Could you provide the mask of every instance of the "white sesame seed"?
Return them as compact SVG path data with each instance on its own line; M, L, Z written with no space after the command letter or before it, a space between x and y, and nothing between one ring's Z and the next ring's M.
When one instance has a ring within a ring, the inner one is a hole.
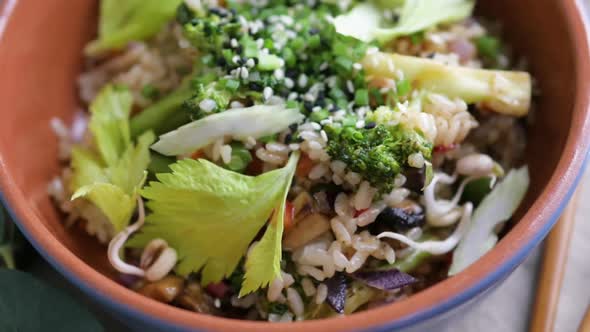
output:
M323 130L321 130L320 134L323 140L326 142L328 141L328 137L325 131Z
M308 79L307 75L303 74L301 74L298 79L298 86L303 88L303 87L307 86L308 80Z
M244 106L241 102L237 101L232 101L230 104L230 108L243 108Z
M320 65L319 70L322 71L328 68L329 64L326 62L324 62Z
M286 88L290 89L294 87L294 83L292 79L288 77L287 76L284 80L284 84Z
M207 113L208 113L214 110L217 106L215 101L211 99L203 99L199 104L200 109Z
M273 89L267 86L263 90L263 96L265 100L267 100L272 96L274 92Z
M347 80L346 83L347 88L350 93L354 93L355 91L354 85L353 84L351 80Z
M364 128L365 124L365 121L364 120L360 120L356 122L356 128Z
M288 100L296 100L298 97L298 93L294 92L291 92L288 96Z
M251 68L255 66L255 61L251 58L246 61L246 65Z
M243 79L247 79L249 75L249 72L247 68L245 67L241 67L240 77Z
M322 125L326 125L334 123L333 122L333 121L332 117L330 117L328 118L320 121L321 126Z
M321 111L322 108L320 106L316 106L312 108L312 112L317 112Z
M232 62L235 62L233 63L238 64L239 60L240 62L240 57L238 55L234 55L236 56L232 57Z
M274 75L276 79L281 80L285 77L285 73L284 70L279 68L274 71Z
M311 127L316 130L320 130L321 128L320 124L319 124L316 122L310 122Z
M353 65L353 69L357 70L358 71L362 70L362 65L359 63L354 63Z
M231 47L233 48L237 48L239 45L236 39L234 38L232 38L230 42Z
M260 49L264 46L264 40L261 38L260 38L256 40L257 47Z

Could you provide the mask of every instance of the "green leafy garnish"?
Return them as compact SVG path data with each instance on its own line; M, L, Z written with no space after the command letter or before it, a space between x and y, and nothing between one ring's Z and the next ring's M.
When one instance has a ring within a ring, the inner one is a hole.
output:
M111 0L102 0L100 3L100 17L99 24L98 39L91 42L85 48L85 54L90 56L99 54L109 50L121 48L131 41L140 41L151 37L161 30L165 23L172 19L175 15L178 6L183 0L127 0L123 1Z
M219 281L231 275L246 252L251 242L272 215L272 217L262 238L251 250L246 259L244 281L240 291L241 296L266 285L280 275L281 245L285 201L299 157L299 153L293 153L285 167L254 177L229 171L205 160L183 159L170 166L172 173L156 175L160 182L152 182L142 191L142 195L148 200L147 207L152 211L140 233L130 240L129 246L141 248L154 238L163 238L178 252L179 262L175 271L184 276L201 271L203 285Z
M95 139L96 150L80 146L74 148L72 152L72 162L73 175L70 189L73 193L72 199L84 198L92 202L102 211L112 224L116 232L126 227L135 208L138 189L142 186L147 174L146 169L150 161L149 147L155 139L153 133L149 132L145 133L139 137L136 146L131 141L129 125L129 118L132 102L132 97L129 91L123 88L111 86L107 86L100 93L90 107L91 115L89 127Z
M76 332L80 331L93 332L105 331L93 315L71 297L53 288L28 274L14 270L0 269L0 294L0 331L47 331Z
M459 21L470 16L476 1L468 0L406 0L401 9L399 22L392 26L388 26L383 14L383 9L379 6L386 2L381 0L378 6L372 3L362 3L353 8L349 13L336 17L334 23L338 32L344 35L350 36L366 42L374 40L384 43L401 36L409 36L439 24ZM386 7L393 8L400 3L396 1Z

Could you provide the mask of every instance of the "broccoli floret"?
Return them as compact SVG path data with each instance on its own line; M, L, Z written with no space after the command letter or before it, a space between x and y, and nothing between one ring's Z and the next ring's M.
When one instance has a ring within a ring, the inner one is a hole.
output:
M327 153L334 159L345 162L349 169L360 174L368 181L382 192L389 192L393 187L393 182L395 175L401 173L405 167L409 167L407 163L408 157L412 154L419 152L427 159L431 158L432 144L416 131L407 129L400 125L390 127L380 124L371 129L350 127L339 128L331 127L327 130L329 137Z

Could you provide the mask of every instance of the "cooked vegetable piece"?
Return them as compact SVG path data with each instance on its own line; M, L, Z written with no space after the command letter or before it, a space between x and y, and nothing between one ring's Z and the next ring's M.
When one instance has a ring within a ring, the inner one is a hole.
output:
M514 213L524 198L529 185L529 174L527 166L516 170L511 170L508 174L483 200L474 212L471 225L468 228L466 233L453 253L453 262L449 271L449 275L457 274L466 268L482 256L494 246L499 239L495 231L496 226L503 222L507 221Z
M224 112L211 115L190 123L161 136L158 142L151 147L156 151L169 156L186 154L206 146L215 140L229 135L238 140L250 137L258 138L267 135L273 134L287 129L290 124L297 123L303 119L303 115L296 109L286 109L281 105L266 106L262 105L257 105L252 107L231 109Z
M310 242L326 232L330 230L330 223L327 217L318 213L314 213L307 216L303 219L297 222L285 237L283 243L285 250L292 250L302 246Z
M481 103L484 107L500 113L515 116L523 116L528 113L530 105L532 88L530 76L527 72L490 70L444 65L430 59L376 52L376 53L367 55L363 61L363 66L368 76L378 77L395 78L395 70L399 69L404 73L404 77L411 82L414 89L420 89L443 94L451 98L460 98L469 103Z
M147 132L139 137L136 145L131 143L128 117L131 109L131 95L126 89L110 86L106 86L90 106L92 116L89 124L90 130L94 136L96 147L99 153L84 147L75 147L72 152L72 159L71 163L73 172L70 188L73 193L72 200L83 198L87 199L97 206L107 217L117 232L126 227L135 208L137 193L138 189L142 186L147 174L146 170L150 162L149 146L153 143L155 137L151 132Z
M346 276L342 273L337 273L331 278L325 281L325 285L327 286L328 292L326 299L326 301L334 310L336 312L340 314L344 313L345 306L347 294L347 283Z
M395 7L400 2L389 3L380 0L377 5L370 2L359 4L346 14L338 16L334 21L337 32L366 42L377 40L384 43L401 36L408 36L439 24L460 21L470 16L476 1L466 0L405 0L400 13L400 19L395 25L388 27L381 7L385 6L389 8Z
M382 290L392 290L406 286L414 283L418 280L407 274L396 269L390 269L388 270L366 271L360 271L353 274L354 278L374 288Z
M162 238L178 252L179 262L175 271L184 276L200 271L202 275L201 283L205 285L222 280L231 275L256 235L266 223L272 212L272 217L262 238L250 251L245 264L246 273L240 293L244 295L266 285L280 274L281 242L286 195L292 179L298 159L298 153L293 153L285 167L253 177L229 171L203 159L183 159L170 166L172 173L156 175L160 182L152 182L142 191L142 195L150 201L146 204L152 212L146 219L146 224L137 235L130 240L129 246L141 248L154 238Z
M135 41L140 41L151 37L157 33L169 20L175 16L177 7L183 0L126 0L122 2L115 0L102 0L100 3L100 14L98 38L87 45L84 51L86 55L94 56L107 51L124 47L128 42Z

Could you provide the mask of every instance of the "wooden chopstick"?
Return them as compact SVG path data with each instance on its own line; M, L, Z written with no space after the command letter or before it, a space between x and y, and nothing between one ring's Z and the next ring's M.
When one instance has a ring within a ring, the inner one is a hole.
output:
M589 332L590 330L590 304L581 323L578 329L578 332Z
M567 261L571 236L574 225L578 194L574 193L574 195L554 228L550 233L546 240L543 259L539 277L535 302L532 318L529 331L532 332L551 332L554 328L555 321L562 283Z

